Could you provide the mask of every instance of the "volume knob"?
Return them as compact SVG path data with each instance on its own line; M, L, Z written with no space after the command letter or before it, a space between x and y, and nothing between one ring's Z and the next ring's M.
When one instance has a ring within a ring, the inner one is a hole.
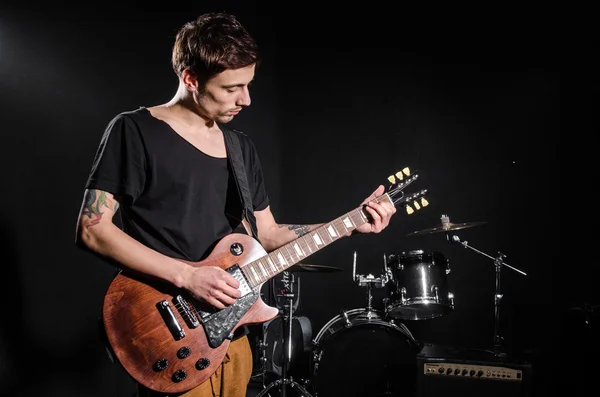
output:
M168 366L168 360L163 358L156 361L153 366L153 370L157 372L159 372L167 368Z
M200 358L196 363L196 368L199 370L203 370L209 367L210 364L210 360L207 358Z
M182 359L187 357L191 354L191 350L189 347L185 346L179 349L177 353L178 358Z
M175 382L179 382L187 378L187 374L185 370L178 370L173 373L172 380Z

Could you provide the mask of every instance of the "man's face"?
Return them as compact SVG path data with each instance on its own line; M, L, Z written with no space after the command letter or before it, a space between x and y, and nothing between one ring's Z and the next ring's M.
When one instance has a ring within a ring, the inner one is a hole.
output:
M249 91L249 85L254 78L255 68L255 64L238 69L229 69L222 72L209 80L206 84L205 89L194 94L195 100L199 107L201 112L210 119L220 123L226 123L232 120L244 106L249 106L251 102Z

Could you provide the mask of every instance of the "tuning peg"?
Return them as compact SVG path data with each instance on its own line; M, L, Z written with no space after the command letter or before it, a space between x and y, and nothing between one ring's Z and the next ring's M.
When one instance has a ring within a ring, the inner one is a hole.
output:
M394 175L390 175L387 179L389 180L391 184L395 184L396 182Z
M405 167L402 171L407 177L408 175L409 177L410 173L409 167Z
M404 179L404 177L401 171L399 171L395 174L396 176L400 181Z
M413 204L417 211L418 210L421 208L421 207L417 200L415 200L414 199Z
M423 196L421 199L421 205L424 207L426 207L429 203Z
M414 213L414 209L409 205L406 205L406 211L408 215L409 213L409 215L413 213Z

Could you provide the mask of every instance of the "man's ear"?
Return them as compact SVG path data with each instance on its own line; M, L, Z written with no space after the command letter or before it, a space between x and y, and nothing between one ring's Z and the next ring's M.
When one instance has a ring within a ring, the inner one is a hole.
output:
M182 80L185 86L189 91L193 92L198 90L198 81L196 77L193 72L192 72L188 69L187 69L182 72Z

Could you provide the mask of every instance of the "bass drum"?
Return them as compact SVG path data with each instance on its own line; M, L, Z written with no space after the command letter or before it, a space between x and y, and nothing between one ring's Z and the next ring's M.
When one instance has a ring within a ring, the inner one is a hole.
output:
M312 386L316 397L360 396L365 397L401 397L413 395L416 391L414 387L416 376L416 356L420 347L411 333L403 324L385 319L380 311L364 308L359 308L343 312L328 322L317 335L314 341L312 371Z

